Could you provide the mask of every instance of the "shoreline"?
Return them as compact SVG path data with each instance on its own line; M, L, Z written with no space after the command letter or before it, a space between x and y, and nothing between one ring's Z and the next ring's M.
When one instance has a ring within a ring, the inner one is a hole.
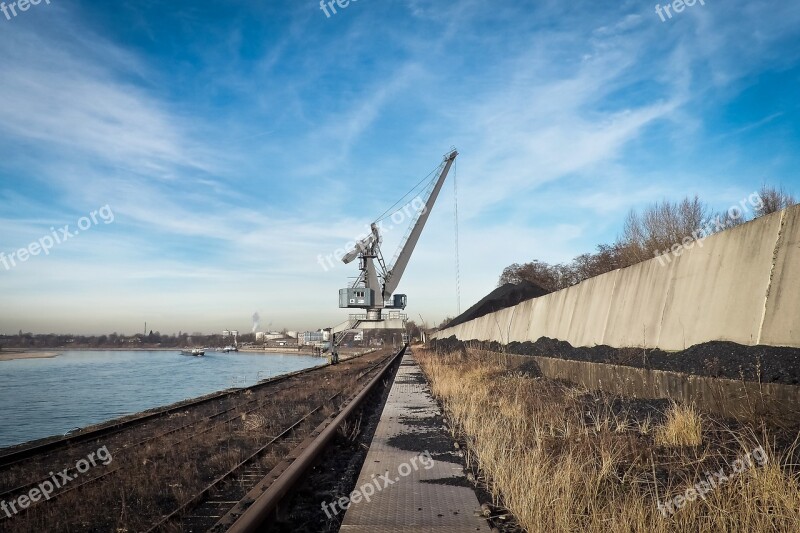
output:
M179 352L183 348L166 348L162 347L146 348L102 348L89 347L85 348L68 348L45 350L29 350L18 348L13 348L0 351L0 362L17 360L54 358L69 352L117 351L143 352L152 351ZM260 349L246 349L241 349L236 353L252 355L268 355L272 354L316 356L315 351L303 349L304 350L278 348ZM376 349L344 349L339 352L343 355L366 354Z
M60 356L64 352L58 351L33 351L29 352L25 351L0 351L0 361L9 361L27 359L35 359L54 358Z

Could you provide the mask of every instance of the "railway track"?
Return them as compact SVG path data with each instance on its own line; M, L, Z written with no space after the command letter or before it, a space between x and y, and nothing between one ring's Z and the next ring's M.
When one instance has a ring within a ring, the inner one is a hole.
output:
M267 469L258 459L280 442L292 448L298 441L297 433L319 420L323 407L332 405L344 392L339 391L281 431L258 449L161 520L151 531L170 525L173 532L176 518L187 525L186 531L201 531L203 527L213 525L226 505L230 507L239 502L248 489L267 474ZM165 450L200 437L215 430L229 433L240 429L248 415L255 413L269 403L269 398L251 398L247 403L225 407L210 415L191 420L175 427L165 428L159 433L129 444L115 452L115 466L111 469L67 487L48 498L52 500L103 482L125 471L119 460L122 456L148 445L156 445ZM143 420L185 410L187 406L201 404L225 397L238 396L265 386L288 382L292 377L319 370L319 367L274 378L245 389L230 391L165 409L126 421L122 424L115 424L81 435L81 442L91 442L119 432ZM12 500L50 478L45 478L0 492L0 500ZM390 354L359 371L354 377L356 384L368 376L394 356ZM6 467L17 464L35 456L31 450L42 449L37 446L19 452L9 461L10 455L6 455ZM75 439L67 438L45 444L45 454L52 453L60 447L68 447L74 445ZM178 440L166 440L173 435L181 435ZM23 514L37 506L32 504Z
M187 437L171 442L165 442L163 446L174 446L200 437L209 432L237 421L257 411L265 406L267 402L262 399L252 399L245 406L255 403L255 406L240 413L230 416L201 429L198 427L233 411L238 411L238 407L233 406L206 417L192 421L180 426L146 438L128 445L120 451L115 453L116 458L148 444L154 443L162 439L180 432L190 432ZM17 495L25 493L51 478L48 476L31 482L0 492L0 500L12 498ZM113 474L123 470L120 468L116 468L88 480L50 497L53 499Z
M163 518L146 532L153 533L176 531L191 532L223 531L233 524L240 515L240 510L248 508L253 501L255 494L267 490L273 483L282 484L279 472L285 472L309 445L322 437L325 428L337 429L339 416L356 408L360 399L379 381L375 377L358 391L335 413L324 420L308 438L300 440L293 440L295 431L301 426L309 424L314 414L320 412L325 404L331 403L341 392L330 398L323 404L316 407L272 439L250 456L207 486L179 508ZM271 469L266 468L258 459L280 441L287 441L297 446L282 463ZM382 376L405 350L401 350L364 370L355 378L359 380L368 377L379 367L384 367L377 373L378 377Z
M302 426L316 413L322 409L324 405L320 405L302 417L240 463L205 487L188 501L149 529L147 533L153 533L171 528L179 521L182 531L205 531L220 519L229 508L245 497L250 488L266 476L269 471L258 460L277 443L286 440L290 442L295 430Z

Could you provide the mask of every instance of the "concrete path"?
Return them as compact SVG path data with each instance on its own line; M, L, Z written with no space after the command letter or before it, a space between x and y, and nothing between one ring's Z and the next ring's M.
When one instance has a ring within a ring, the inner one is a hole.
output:
M431 394L426 380L409 349L403 359L377 428L340 531L347 533L446 532L490 532L486 521L477 517L479 503L461 465L461 459L453 448L452 441L442 428L441 413Z

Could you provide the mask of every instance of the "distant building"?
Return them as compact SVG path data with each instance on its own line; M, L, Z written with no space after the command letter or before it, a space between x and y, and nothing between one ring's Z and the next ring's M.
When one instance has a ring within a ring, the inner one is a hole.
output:
M323 336L323 332L317 331L313 332L306 332L298 334L298 344L303 345L308 345L318 343L324 340Z
M230 337L231 333L229 330L223 330L222 333L222 339Z
M288 331L286 334L286 336L290 338L297 339L298 337L298 332L296 331Z
M297 340L283 337L280 339L267 341L265 344L265 348L290 347L297 347Z
M255 340L258 342L263 342L265 339L265 333L263 332L256 332L255 336Z

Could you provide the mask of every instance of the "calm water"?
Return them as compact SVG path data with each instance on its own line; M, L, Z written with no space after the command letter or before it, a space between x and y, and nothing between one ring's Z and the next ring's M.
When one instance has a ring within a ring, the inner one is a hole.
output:
M324 359L300 355L229 353L207 352L205 357L181 356L178 351L93 351L89 352L73 351L52 359L31 359L0 362L0 447L67 432L74 429L235 386L251 385L262 379L322 364Z

